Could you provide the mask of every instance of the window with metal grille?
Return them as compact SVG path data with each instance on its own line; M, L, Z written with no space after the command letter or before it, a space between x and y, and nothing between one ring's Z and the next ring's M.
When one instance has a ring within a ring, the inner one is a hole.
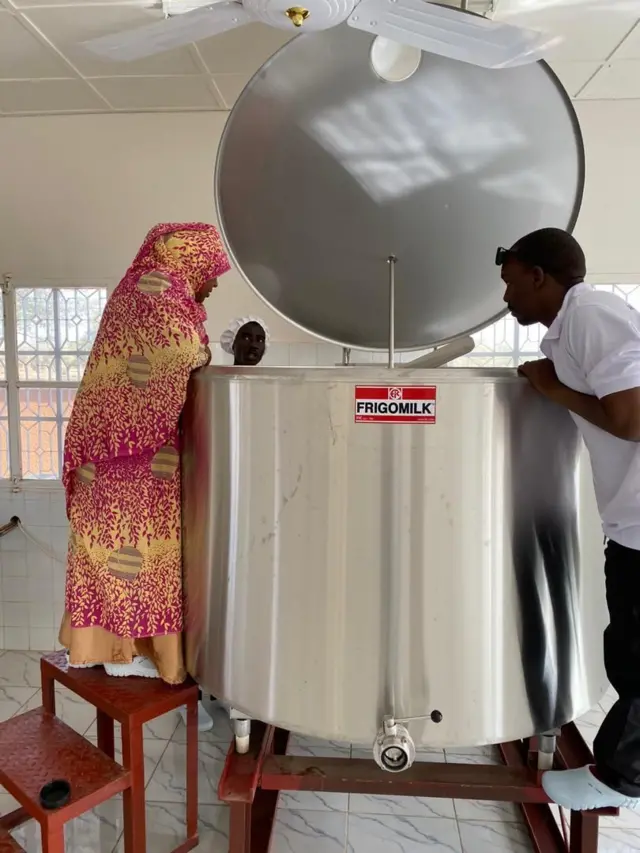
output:
M2 352L4 370L0 375L0 390L4 395L0 400L0 478L11 479L17 484L22 480L54 480L60 477L65 432L74 398L96 335L107 297L107 288L103 286L24 286L5 278L3 286L3 323Z
M476 347L472 353L455 361L453 365L460 367L515 367L527 361L541 357L540 342L546 330L540 325L522 327L517 324L513 317L507 316L497 322L475 334ZM596 284L594 288L615 293L623 298L636 309L640 311L640 285L630 284L613 285L609 284Z

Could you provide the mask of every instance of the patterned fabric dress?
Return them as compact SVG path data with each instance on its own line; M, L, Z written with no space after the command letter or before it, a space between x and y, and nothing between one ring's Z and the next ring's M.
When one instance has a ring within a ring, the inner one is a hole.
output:
M130 663L136 654L151 658L165 681L179 684L185 677L182 643L183 621L179 421L191 372L209 361L204 307L195 300L210 280L229 270L229 263L215 227L194 223L159 225L151 231L129 270L108 301L74 406L66 435L63 474L70 528L66 586L66 608L59 640L69 651L71 664Z

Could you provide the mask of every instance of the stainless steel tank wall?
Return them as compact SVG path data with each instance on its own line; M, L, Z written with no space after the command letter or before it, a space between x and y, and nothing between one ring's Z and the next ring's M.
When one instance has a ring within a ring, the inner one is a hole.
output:
M257 719L321 738L370 744L385 713L407 718L441 711L442 723L416 722L409 727L418 746L472 746L523 737L565 723L594 706L605 690L601 634L606 623L602 539L586 457L569 414L543 400L511 371L437 370L207 368L194 376L184 417L184 550L187 596L187 667L205 689ZM357 385L436 385L437 423L390 425L354 422L354 390Z

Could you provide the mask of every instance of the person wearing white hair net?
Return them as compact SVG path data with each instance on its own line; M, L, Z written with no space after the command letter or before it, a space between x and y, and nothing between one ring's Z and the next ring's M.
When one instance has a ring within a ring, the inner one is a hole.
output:
M265 353L269 340L269 334L266 326L262 320L254 317L244 317L232 321L229 326L221 335L220 342L223 351L234 357L234 365L241 366L255 366L259 364Z
M254 317L245 317L233 320L221 335L220 343L223 350L234 357L234 365L245 366L257 366L264 356L269 340L268 329L263 321ZM200 690L199 719L199 731L209 731L213 726L213 721L202 702L203 696ZM180 714L186 726L187 721L186 708L180 708ZM215 701L214 696L209 699Z

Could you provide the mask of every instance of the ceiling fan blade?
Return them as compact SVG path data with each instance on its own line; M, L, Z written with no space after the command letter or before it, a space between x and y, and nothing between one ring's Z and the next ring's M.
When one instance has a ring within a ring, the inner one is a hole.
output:
M116 61L131 61L158 53L225 32L250 22L254 19L239 2L222 2L162 20L133 30L107 35L81 43L84 48L101 57Z
M544 34L470 14L464 14L455 8L440 6L421 0L361 0L346 22L351 26L424 51L488 68L502 68L531 63L541 59L560 39Z

